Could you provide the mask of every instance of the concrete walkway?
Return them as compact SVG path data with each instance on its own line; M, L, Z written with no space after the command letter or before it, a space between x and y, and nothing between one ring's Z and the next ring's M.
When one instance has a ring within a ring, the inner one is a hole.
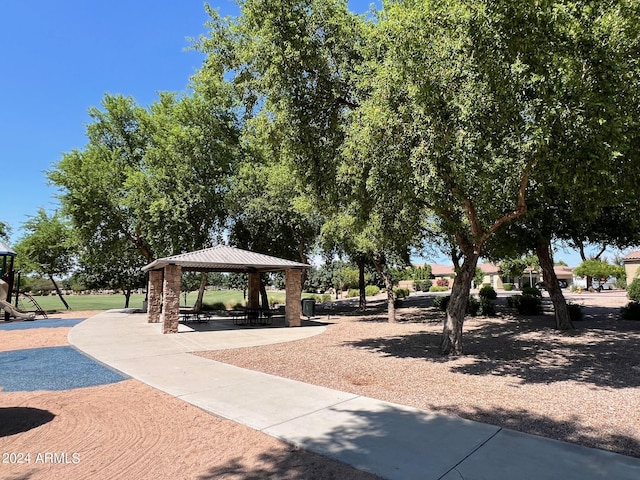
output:
M218 330L162 335L158 324L147 324L145 315L114 311L109 311L86 320L72 329L69 335L70 342L82 351L132 377L217 415L245 424L280 439L392 480L456 480L545 479L582 480L599 479L636 480L640 478L640 459L620 455L521 433L489 425L434 413L248 370L191 355L190 352L261 345L291 341L322 333L325 326L293 328L231 328L227 325Z

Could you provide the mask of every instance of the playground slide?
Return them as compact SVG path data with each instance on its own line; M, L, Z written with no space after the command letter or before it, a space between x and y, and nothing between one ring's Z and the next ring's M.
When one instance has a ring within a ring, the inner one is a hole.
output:
M6 312L15 317L29 320L33 320L35 317L35 313L26 313L21 311L5 300L7 297L8 287L7 283L0 279L0 308Z
M33 320L35 317L35 313L25 313L17 309L11 304L4 300L0 300L0 308L11 315L15 317L29 320Z

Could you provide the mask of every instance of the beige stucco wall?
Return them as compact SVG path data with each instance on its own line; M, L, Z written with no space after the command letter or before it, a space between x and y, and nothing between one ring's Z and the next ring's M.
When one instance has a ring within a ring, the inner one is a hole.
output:
M640 260L626 261L624 267L625 265L625 269L627 280L627 284L630 284L634 279L639 277Z

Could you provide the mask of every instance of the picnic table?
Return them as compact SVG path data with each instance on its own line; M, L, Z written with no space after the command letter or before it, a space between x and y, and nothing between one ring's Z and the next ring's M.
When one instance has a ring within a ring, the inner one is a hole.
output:
M272 309L254 308L247 308L245 309L240 309L232 311L234 325L272 325L274 312Z

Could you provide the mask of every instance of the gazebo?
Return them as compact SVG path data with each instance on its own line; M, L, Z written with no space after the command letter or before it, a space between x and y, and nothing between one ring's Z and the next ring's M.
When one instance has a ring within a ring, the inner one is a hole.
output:
M158 259L141 269L149 273L147 314L149 323L163 323L162 333L178 333L181 279L182 271L247 273L249 278L248 287L248 308L259 308L260 273L284 271L286 280L285 325L290 326L301 326L301 317L302 271L311 267L309 265L227 246L222 245L214 247Z

